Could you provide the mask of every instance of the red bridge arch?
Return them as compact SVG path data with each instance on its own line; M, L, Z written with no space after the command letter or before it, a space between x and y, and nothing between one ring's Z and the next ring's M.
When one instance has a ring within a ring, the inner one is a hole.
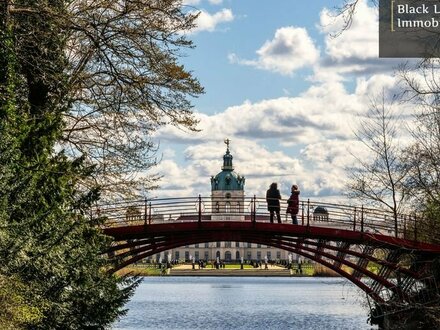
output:
M402 308L412 303L431 303L438 299L438 290L432 266L433 261L440 256L440 245L427 243L420 240L422 221L409 216L392 217L389 213L377 210L340 205L305 201L301 202L300 221L301 225L292 225L287 223L275 224L267 222L268 217L264 200L255 198L247 199L247 207L239 212L228 214L230 220L239 217L241 221L212 221L213 216L217 215L210 207L210 200L200 198L170 199L124 203L108 206L101 206L96 212L108 218L104 233L114 238L115 244L109 251L116 261L115 271L142 259L164 251L190 244L219 241L236 241L262 244L286 250L308 258L333 270L349 280L364 291L372 299L386 309ZM322 214L315 218L313 212L318 206L328 211L323 223ZM376 274L367 267L372 262L379 266L379 270Z

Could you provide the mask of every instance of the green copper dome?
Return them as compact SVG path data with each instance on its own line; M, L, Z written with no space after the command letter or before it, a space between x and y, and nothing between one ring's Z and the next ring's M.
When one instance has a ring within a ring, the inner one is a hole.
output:
M232 164L233 157L230 153L229 148L229 140L227 140L227 149L225 154L223 157L223 162L222 171L215 176L211 176L211 188L214 192L214 190L244 190L245 178L234 172L233 162Z

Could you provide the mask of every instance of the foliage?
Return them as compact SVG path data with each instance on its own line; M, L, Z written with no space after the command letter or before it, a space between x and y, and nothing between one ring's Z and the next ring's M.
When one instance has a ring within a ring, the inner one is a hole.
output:
M139 184L154 185L155 177L136 177L137 172L145 170L156 163L154 152L156 147L149 136L161 125L170 124L196 131L197 120L193 117L188 97L195 97L204 91L197 80L177 62L182 47L193 47L183 33L193 27L196 15L183 12L181 0L86 1L82 0L8 0L0 3L0 264L0 298L5 308L0 316L1 328L66 329L104 328L124 313L123 307L139 281L111 275L106 271L112 266L102 254L112 242L98 229L103 220L89 217L91 205L99 199L98 183L106 193L132 194Z
M31 325L41 323L44 314L45 304L44 300L34 295L33 288L28 285L26 285L18 279L13 277L7 277L0 275L0 304L2 307L0 310L0 324L3 329L21 329Z
M109 0L99 1L75 0L71 1L51 0L27 1L8 1L8 15L14 22L18 62L27 63L24 74L36 88L41 81L33 81L33 77L44 77L43 70L53 75L57 74L59 65L64 68L58 81L67 86L62 94L64 105L68 104L68 110L60 113L65 124L58 142L72 158L85 154L87 163L97 165L91 178L84 178L82 183L89 188L98 183L105 197L139 194L140 188L148 189L155 186L157 177L144 174L148 169L157 163L156 145L150 137L160 126L168 124L195 131L197 122L191 111L190 99L204 92L196 78L178 62L182 48L191 48L193 43L184 36L193 26L196 14L185 11L181 0L136 0L117 2ZM55 47L58 53L65 54L64 58L52 58L50 52L45 51ZM53 35L53 31L64 32L60 40Z
M65 124L62 144L71 155L86 154L88 162L98 165L94 174L92 185L98 182L105 197L139 194L140 187L148 188L156 185L157 177L144 175L146 171L157 163L155 152L157 147L150 137L160 126L168 124L195 131L197 122L191 111L192 107L188 97L197 97L203 90L198 81L183 66L177 63L182 48L192 48L192 43L185 37L185 33L194 27L195 14L185 12L181 0L136 0L117 2L109 0L99 1L73 0L57 21L67 32L66 46L68 67L68 80L71 87L68 94L72 107L64 116Z
M63 115L69 110L69 102L64 98L69 87L65 74L67 64L64 54L65 31L61 29L44 13L11 17L14 8L1 6L0 17L0 143L0 257L1 297L8 308L3 311L1 328L12 326L36 329L74 329L101 328L110 324L124 313L123 306L134 290L137 281L114 277L105 271L112 266L101 255L111 242L108 237L103 236L99 228L102 220L88 217L90 206L99 196L98 189L78 190L79 183L93 172L93 167L89 167L82 156L71 160L61 151L55 153L55 146L63 131ZM63 1L52 1L50 10L63 14L65 6Z
M435 202L426 202L423 207L423 211L420 218L417 222L417 233L418 239L422 241L440 244L440 229L439 225L440 213L440 205Z

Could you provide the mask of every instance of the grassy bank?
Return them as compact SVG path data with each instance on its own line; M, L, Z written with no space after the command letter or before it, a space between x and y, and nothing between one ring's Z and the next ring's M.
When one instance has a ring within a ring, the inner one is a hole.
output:
M294 264L292 268L292 275L297 276L337 277L340 276L338 273L324 266L317 264L306 263L301 265L301 269L299 269L298 265ZM156 268L155 265L142 265L133 265L123 268L116 273L121 276L127 275L140 276L156 276L167 275L160 268ZM234 270L241 270L240 264L226 264L224 269L233 271ZM206 271L215 272L216 270L209 265L204 269L199 269L198 265L195 265L195 271L194 275L197 276L197 271ZM253 270L251 269L259 270L260 268L255 268L251 265L245 263L242 267L246 270ZM190 264L175 266L177 270L182 268L180 267L185 267L188 269L192 269L192 265ZM343 267L343 269L349 273L353 270ZM270 265L268 269L273 269ZM264 270L264 265L262 267Z
M141 266L134 265L123 268L116 273L116 274L120 276L130 275L135 276L160 276L161 274L161 269L157 268L149 267L141 265Z

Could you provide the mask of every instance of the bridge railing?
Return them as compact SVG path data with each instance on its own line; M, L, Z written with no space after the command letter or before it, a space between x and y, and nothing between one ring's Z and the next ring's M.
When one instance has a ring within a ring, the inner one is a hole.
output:
M189 197L126 201L96 206L92 212L95 217L106 217L105 227L111 227L118 226L197 221L244 221L269 222L269 213L266 199L254 196L242 198L232 197L228 198L222 197ZM324 227L345 229L370 233L376 233L404 238L418 240L417 234L421 227L422 221L413 216L400 214L396 216L391 212L371 208L314 201L308 200L300 200L299 211L297 216L299 225ZM286 213L287 200L280 200L280 213L282 224L292 224L291 215ZM275 217L274 222L278 222Z

